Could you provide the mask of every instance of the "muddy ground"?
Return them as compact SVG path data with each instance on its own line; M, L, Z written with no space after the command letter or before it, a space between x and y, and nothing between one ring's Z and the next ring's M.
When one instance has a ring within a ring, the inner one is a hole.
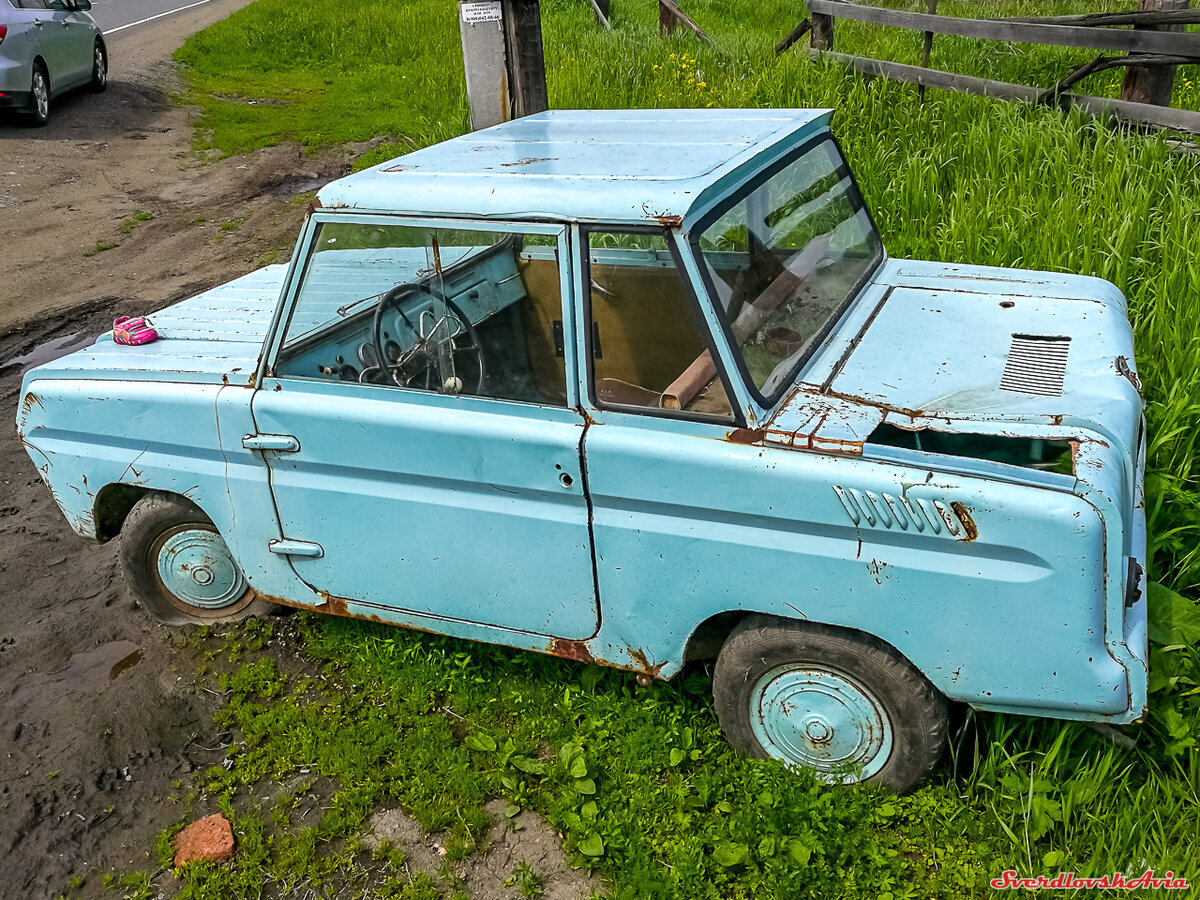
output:
M166 799L173 781L224 756L211 719L220 698L195 674L206 649L193 633L160 628L131 604L118 573L115 545L94 545L71 534L18 441L13 424L22 368L107 329L117 314L147 312L289 254L304 213L305 192L347 171L353 149L307 158L295 147L272 148L246 157L212 161L192 151L193 110L172 103L179 82L170 55L188 34L244 5L247 0L217 1L110 37L110 87L104 95L79 94L58 100L50 126L36 130L10 118L0 120L0 498L0 895L25 900L62 895L72 874L90 875L78 896L103 896L102 871L158 868L149 855L155 835L180 815ZM141 211L152 216L124 234L120 223ZM118 245L95 253L98 240Z
M181 886L153 852L154 838L184 815L189 773L221 762L232 736L213 727L213 714L222 702L211 657L223 638L159 626L133 604L119 574L116 544L91 544L71 532L18 440L13 426L23 370L82 345L109 328L115 315L147 313L290 254L312 189L349 171L352 161L376 141L307 156L294 146L270 148L242 157L215 159L192 149L195 110L173 102L181 86L170 55L187 35L243 6L249 0L213 0L201 7L110 36L110 87L104 95L78 94L57 101L50 126L35 130L11 118L0 119L0 529L0 898L121 897L103 884L104 873L153 872L154 897L172 897ZM520 832L493 827L480 852L456 865L455 876L475 900L519 897L518 887L503 883L518 862L530 863L545 879L545 897L580 900L603 888L602 882L570 868L557 835L540 819L525 812ZM401 810L380 810L365 843L384 839L403 851L414 871L437 873L440 836L426 834ZM267 650L288 673L311 669L285 616ZM199 807L194 817L217 811Z

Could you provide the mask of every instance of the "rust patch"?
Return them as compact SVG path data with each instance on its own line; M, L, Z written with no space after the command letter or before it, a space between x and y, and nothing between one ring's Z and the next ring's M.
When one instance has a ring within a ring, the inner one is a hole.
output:
M741 444L755 444L762 443L766 434L766 430L761 428L757 429L737 428L730 432L727 437L730 442Z
M350 616L348 609L348 601L344 598L333 595L323 590L320 594L323 601L322 605L318 607L318 611L341 616Z
M27 416L35 403L44 409L44 405L38 396L31 391L26 394L22 402L22 413Z
M311 217L314 213L320 209L318 199L315 195L310 201L306 208L305 218Z
M655 217L659 224L666 228L677 228L681 226L682 222L682 216L678 215L659 215Z
M663 668L664 663L659 663L653 666L649 663L644 651L638 648L629 647L629 654L634 661L637 670L658 679L660 670Z
M222 374L222 381L223 385L228 386L229 382L228 374Z
M590 664L595 661L585 641L560 639L551 640L548 650L549 654L562 658Z
M768 430L767 433L775 443L791 448L816 450L853 455L862 455L863 441L857 441L835 438L824 437L814 433L806 434L777 430Z
M970 509L959 501L951 501L950 506L962 524L965 532L963 539L964 542L971 542L976 540L978 536L978 530L970 514Z
M1057 426L1061 426L1063 421L1063 414L1057 414L1052 416L1051 417L1051 424Z

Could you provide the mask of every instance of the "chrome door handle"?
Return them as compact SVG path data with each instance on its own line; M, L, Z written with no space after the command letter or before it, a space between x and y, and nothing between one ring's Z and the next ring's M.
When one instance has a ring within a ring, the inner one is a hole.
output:
M252 450L268 450L280 452L298 452L300 448L299 440L295 436L275 434L246 434L241 441L244 448Z

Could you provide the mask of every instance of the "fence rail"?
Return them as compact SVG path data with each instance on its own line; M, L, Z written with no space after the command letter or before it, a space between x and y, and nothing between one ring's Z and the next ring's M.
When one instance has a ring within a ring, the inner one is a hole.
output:
M1173 80L1175 65L1200 63L1200 34L1146 29L1200 23L1200 10L1137 11L1019 19L972 19L932 14L937 2L930 2L930 13L919 13L861 5L840 0L807 0L811 29L802 23L775 48L780 52L809 30L813 56L832 59L864 74L877 75L918 85L922 93L926 86L1009 99L1080 107L1098 116L1200 134L1200 112L1135 101L1128 92L1119 100L1065 92L1066 88L1090 74L1113 67L1127 67L1134 71L1159 70ZM1128 56L1102 56L1073 70L1050 90L947 72L928 67L928 53L934 34L1121 52ZM834 52L834 21L838 18L925 32L923 63L921 67ZM1135 30L1112 30L1119 25L1136 25Z
M849 3L844 0L807 0L809 13L937 34L1018 42L1113 51L1153 53L1200 57L1200 34L1176 33L1137 30L1115 31L1093 26L1037 23L996 19L972 19L886 9Z

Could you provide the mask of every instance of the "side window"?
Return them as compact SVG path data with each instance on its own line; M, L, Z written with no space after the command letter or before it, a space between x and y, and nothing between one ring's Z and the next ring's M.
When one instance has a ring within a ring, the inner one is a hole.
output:
M590 231L585 234L592 323L590 346L592 390L596 402L602 406L675 411L732 421L731 406L705 340L706 326L700 317L685 274L680 270L663 233Z
M341 381L562 406L567 402L564 356L561 349L562 299L558 264L558 236L391 225L325 222L319 225L304 269L275 370L277 376Z

